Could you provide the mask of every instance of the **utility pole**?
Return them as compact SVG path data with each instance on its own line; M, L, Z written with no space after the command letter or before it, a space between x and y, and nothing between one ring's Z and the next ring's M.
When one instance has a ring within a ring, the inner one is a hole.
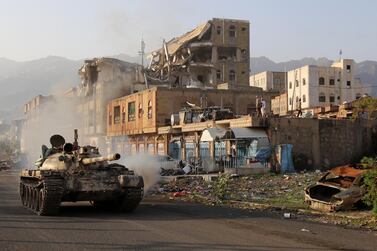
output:
M143 39L143 36L141 40L141 44L140 51L138 53L141 57L141 64L144 69L144 64L145 48L145 43Z

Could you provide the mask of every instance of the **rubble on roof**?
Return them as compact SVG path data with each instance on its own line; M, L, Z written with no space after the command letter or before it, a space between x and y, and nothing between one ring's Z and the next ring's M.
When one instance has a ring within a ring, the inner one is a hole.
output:
M191 62L194 55L191 50L191 48L199 45L203 47L204 43L209 43L209 47L211 43L202 37L211 29L211 22L206 23L201 25L189 32L179 37L174 38L167 42L163 41L162 48L151 53L149 57L150 61L149 65L146 70L146 76L149 81L160 83L164 83L170 86L178 85L179 81L180 75L188 73L188 66L196 63ZM188 79L192 82L201 82L195 79ZM211 63L203 59L200 63Z

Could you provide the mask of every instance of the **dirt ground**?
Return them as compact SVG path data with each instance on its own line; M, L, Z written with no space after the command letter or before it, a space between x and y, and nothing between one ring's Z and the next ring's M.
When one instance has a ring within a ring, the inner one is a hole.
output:
M373 216L369 210L365 209L357 209L349 211L345 211L329 213L311 210L304 202L304 190L307 186L316 182L324 173L319 172L306 172L286 175L266 174L262 175L240 176L231 176L221 175L214 181L208 182L197 176L189 176L179 177L166 183L160 184L148 196L158 196L167 198L171 200L181 200L195 202L199 202L208 205L227 206L245 209L258 209L281 212L284 217L302 219L307 221L322 222L320 223L342 225L347 227L364 228L377 230L377 218Z

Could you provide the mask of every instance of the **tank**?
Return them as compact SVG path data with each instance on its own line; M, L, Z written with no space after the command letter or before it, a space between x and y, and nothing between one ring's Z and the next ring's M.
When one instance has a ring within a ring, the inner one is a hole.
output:
M105 156L101 156L97 147L89 146L79 146L77 142L78 136L76 129L73 143L66 143L64 138L59 135L54 135L50 138L51 148L42 145L42 156L36 163L36 168L21 170L20 179L20 197L23 205L37 214L42 216L53 215L57 215L62 202L90 201L95 207L111 209L126 212L131 212L136 209L143 197L144 182L142 177L135 174L132 170L128 170L125 166L115 163L109 162L120 159L120 155L116 154Z

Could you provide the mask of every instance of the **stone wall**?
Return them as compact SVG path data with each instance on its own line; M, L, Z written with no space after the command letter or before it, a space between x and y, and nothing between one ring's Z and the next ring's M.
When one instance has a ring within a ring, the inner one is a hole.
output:
M377 149L376 145L377 137L377 121L367 120L325 120L298 118L274 118L269 121L268 132L272 145L289 143L293 145L293 153L296 170L327 169L340 165L356 162L362 157L368 154L376 153Z

